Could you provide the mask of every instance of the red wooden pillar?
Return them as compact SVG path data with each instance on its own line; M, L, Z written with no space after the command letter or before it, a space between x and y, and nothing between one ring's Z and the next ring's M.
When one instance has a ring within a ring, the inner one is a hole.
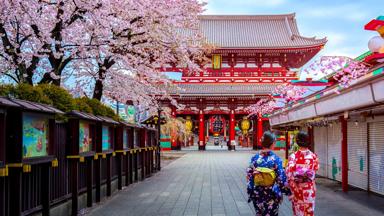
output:
M205 150L205 143L204 126L204 115L202 110L200 110L199 119L199 141L198 146L199 150Z
M256 150L258 149L258 139L257 126L257 122L258 118L256 117L254 117L253 122L253 149Z
M341 163L342 169L342 188L343 192L347 192L348 190L348 155L347 136L347 120L343 117L340 118L341 124L342 136L341 151L342 156L341 154L342 165Z
M261 150L262 147L261 146L261 141L263 133L262 121L262 117L259 113L257 123L257 138L258 146Z
M235 146L232 146L233 141L235 141L235 117L234 110L231 110L230 113L229 131L229 147L228 145L229 150L234 150Z
M178 141L177 143L177 139L176 137L172 137L171 135L171 149L174 150L179 150ZM171 116L174 118L176 118L176 109L177 108L173 107L171 109Z

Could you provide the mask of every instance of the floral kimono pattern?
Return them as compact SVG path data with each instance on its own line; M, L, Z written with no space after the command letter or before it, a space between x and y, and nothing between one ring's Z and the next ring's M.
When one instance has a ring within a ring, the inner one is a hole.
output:
M294 216L313 216L315 207L315 198L316 194L315 177L316 172L319 168L319 164L318 160L317 155L309 150L302 151L300 150L290 155L286 172L288 179L289 184L293 194L292 205Z
M281 202L282 198L282 194L290 195L291 194L285 173L282 165L282 161L274 152L270 151L261 151L260 154L256 154L251 160L249 167L247 170L247 179L248 181L247 190L249 197L249 201L253 202L257 216L277 216L278 214L279 203ZM254 183L253 175L254 171L257 167L264 167L269 168L275 170L276 175L276 179L275 184L269 187L257 186Z

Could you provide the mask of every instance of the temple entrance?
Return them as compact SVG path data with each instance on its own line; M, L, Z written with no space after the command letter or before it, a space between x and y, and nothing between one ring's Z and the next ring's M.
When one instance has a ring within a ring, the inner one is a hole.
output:
M190 114L177 114L175 117L179 119L183 119L185 125L186 135L181 138L174 137L170 137L171 145L174 150L180 149L199 150L228 150L255 149L257 148L257 144L256 140L258 135L257 130L258 123L257 118L248 118L246 114L233 114L226 112L217 112L204 115ZM261 130L263 130L261 126Z

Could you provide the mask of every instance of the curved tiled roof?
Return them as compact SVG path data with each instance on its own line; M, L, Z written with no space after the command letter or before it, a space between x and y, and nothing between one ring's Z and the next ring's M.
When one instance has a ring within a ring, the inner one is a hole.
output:
M200 29L208 42L221 48L251 48L258 49L279 48L308 47L325 45L327 38L320 39L304 37L300 35L295 18L295 14L287 14L285 15L202 15L199 17L200 23Z
M207 96L216 95L214 96L220 95L225 96L254 95L266 95L270 94L275 88L277 84L268 84L264 83L260 84L242 84L226 83L224 84L179 84L178 87L182 90L178 91L174 91L173 94L178 94L182 96L192 96L197 95L202 96L206 95Z

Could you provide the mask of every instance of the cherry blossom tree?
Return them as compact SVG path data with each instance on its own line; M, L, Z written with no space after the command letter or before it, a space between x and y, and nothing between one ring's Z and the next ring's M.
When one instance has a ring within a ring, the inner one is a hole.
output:
M71 1L59 0L55 1L43 0L11 0L0 2L0 35L1 39L0 46L0 54L1 72L15 81L18 82L33 84L36 80L41 83L52 83L59 86L61 82L61 75L71 62L80 56L85 52L91 37L89 25L94 16L93 12L102 7L102 2L98 0L90 1L75 0Z
M356 60L348 57L342 56L321 56L318 60L314 62L303 71L308 74L311 74L315 76L331 76L338 82L340 86L344 88L348 88L352 84L354 80L368 73L369 69L369 65L361 61Z
M94 58L89 58L81 64L82 69L78 75L82 87L87 80L82 78L87 77L93 79L95 83L95 87L93 91L93 98L100 99L103 94L122 101L146 102L152 105L156 102L154 96L159 95L167 95L167 89L173 84L159 71L163 66L176 65L192 71L200 71L201 67L198 63L204 60L204 55L207 45L198 30L198 21L197 17L202 11L202 5L198 1L166 0L157 0L121 1L115 0L114 4L110 4L107 18L101 19L106 23L99 23L101 29L108 29L110 37L105 37L103 41L94 40L95 46L102 47L91 54Z
M113 98L122 102L129 101L151 105L156 104L155 95L167 95L166 89L171 87L171 83L160 71L161 67L166 67L171 64L186 68L190 71L201 71L200 63L204 58L204 51L205 41L199 33L197 16L203 11L203 4L196 0L96 0L92 1L78 0L67 1L63 0L13 0L0 3L1 14L0 19L0 72L19 83L52 83L58 85L63 84L63 79L75 79L75 85L69 85L73 92L93 92L89 96L100 100L103 95Z
M307 88L298 86L296 86L289 84L285 84L281 85L278 85L274 90L272 93L272 97L273 96L276 98L281 98L285 104L289 103L294 102L301 99L306 92L308 91Z
M292 85L287 83L288 84L279 85L273 90L271 95L269 97L261 99L255 104L248 107L246 109L250 114L251 115L262 115L269 114L273 113L276 109L283 107L285 105L290 104L297 101L301 99L307 91L307 89L303 87L295 86Z
M246 111L250 113L250 117L252 115L263 115L272 113L277 107L276 106L276 102L273 98L269 97L268 98L264 98L259 100L257 103L250 106L246 108Z

